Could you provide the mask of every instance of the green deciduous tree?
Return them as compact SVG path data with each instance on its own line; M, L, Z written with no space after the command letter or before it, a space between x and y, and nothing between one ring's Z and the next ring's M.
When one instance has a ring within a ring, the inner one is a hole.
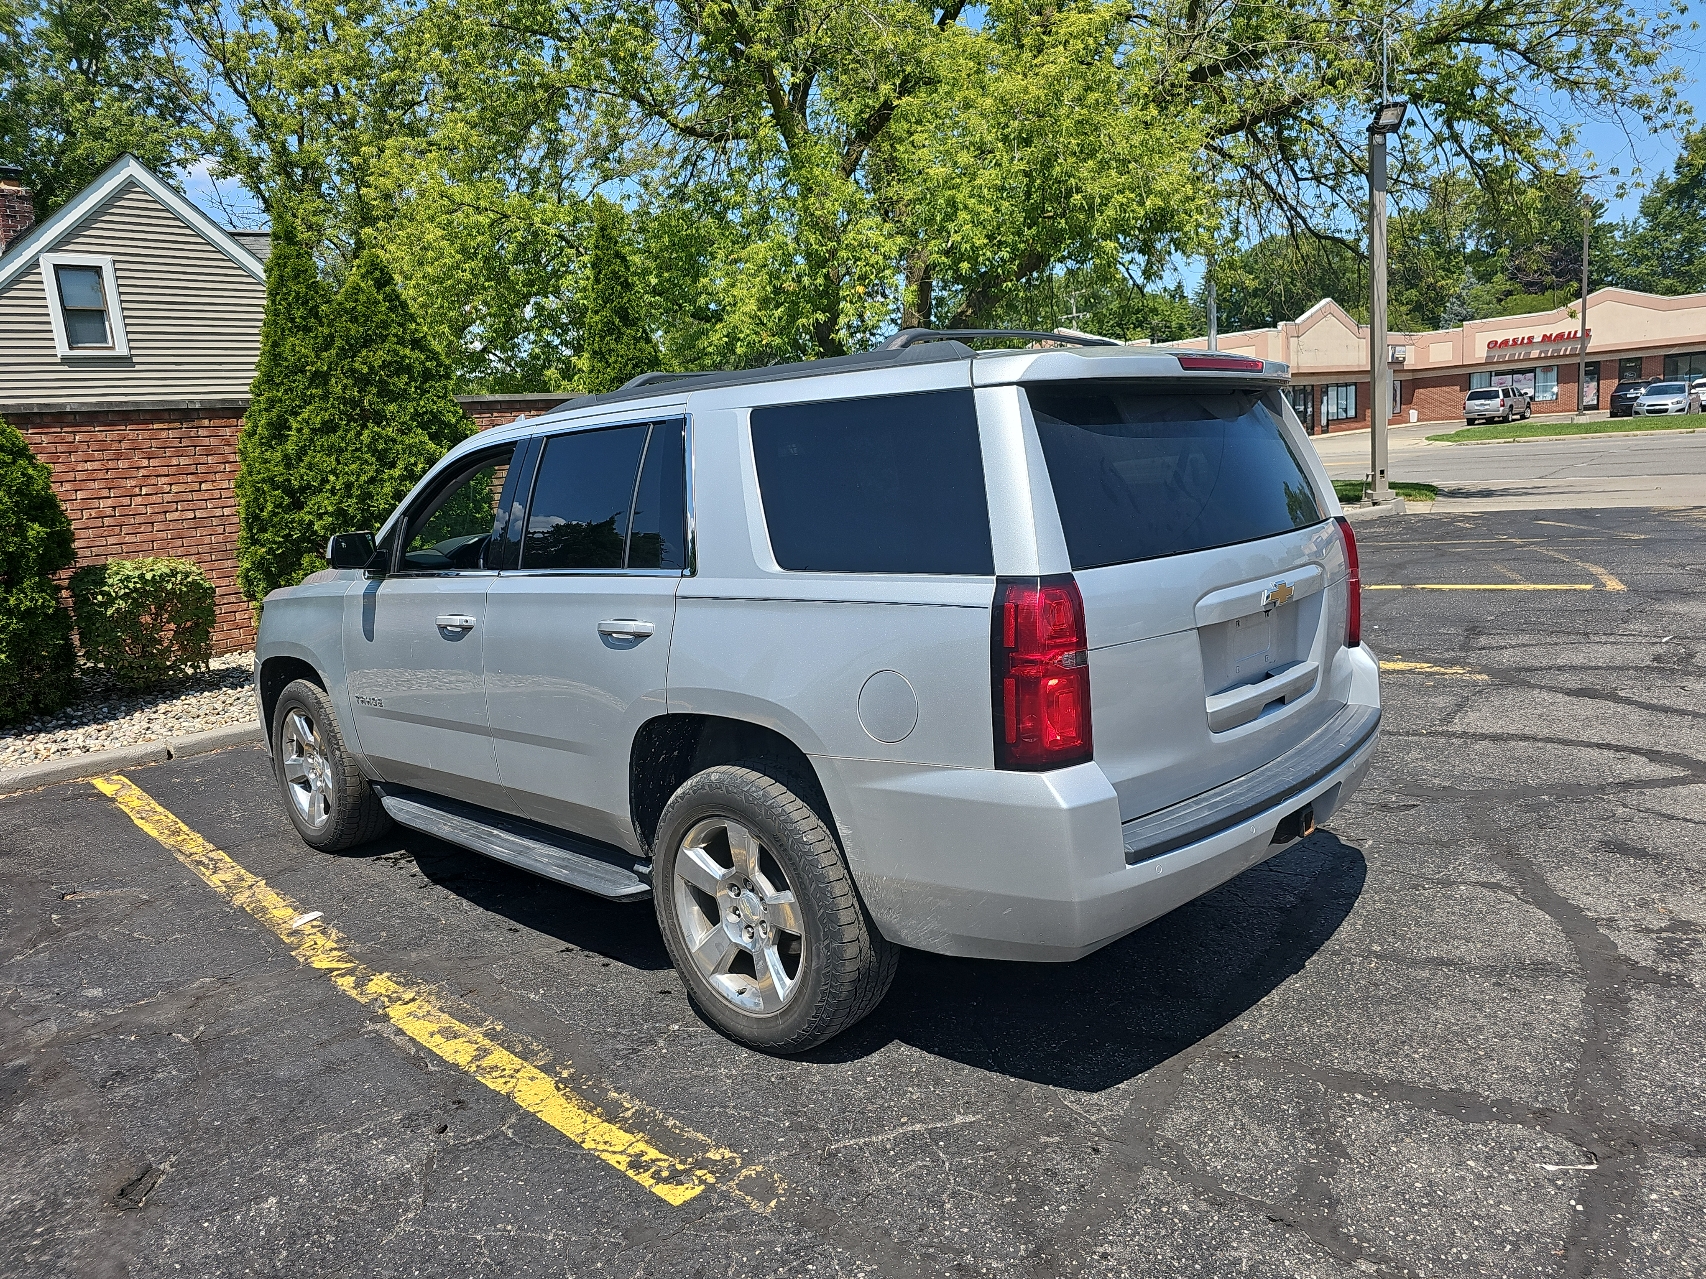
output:
M121 155L129 152L161 172L198 154L193 104L171 44L174 31L173 6L163 0L0 0L0 161L23 167L26 185L32 188L38 220L46 217Z
M378 527L425 471L473 428L454 398L451 370L404 300L380 255L361 251L341 288L334 295L319 278L313 259L288 218L275 221L274 249L268 263L268 305L250 413L239 441L239 584L254 602L324 566L324 548L332 533Z
M1583 159L1570 116L1615 116L1637 133L1683 119L1672 10L1617 0L1429 0L1395 9L1385 0L1128 4L1110 0L867 0L352 0L187 0L185 26L220 87L212 128L222 165L262 196L314 208L327 227L328 269L342 275L360 243L379 246L466 386L511 390L570 381L588 310L589 198L616 194L631 213L632 262L668 367L744 365L863 349L900 323L963 327L1046 313L1067 278L1123 300L1129 332L1173 322L1161 281L1175 257L1285 237L1330 264L1358 250L1365 198L1364 127L1381 85L1381 49L1391 47L1391 91L1415 103L1411 126L1394 148L1394 188L1404 209L1422 206L1441 173L1458 174L1494 197ZM1508 296L1540 293L1535 262L1511 236ZM1488 282L1465 271L1449 279L1453 298ZM1424 262L1416 298L1443 286Z
M71 640L72 622L52 575L71 565L75 557L71 525L51 485L50 468L36 460L19 430L0 419L0 724L56 709L68 702L75 690L75 653Z
M1610 273L1615 283L1647 292L1669 295L1706 291L1706 130L1690 133L1671 173L1660 178L1639 204L1639 217L1621 228L1621 237Z
M586 268L586 315L581 329L580 354L577 363L577 386L584 393L597 394L617 389L632 377L661 368L661 356L648 326L637 279L624 244L626 220L619 206L601 198L593 202L594 225Z

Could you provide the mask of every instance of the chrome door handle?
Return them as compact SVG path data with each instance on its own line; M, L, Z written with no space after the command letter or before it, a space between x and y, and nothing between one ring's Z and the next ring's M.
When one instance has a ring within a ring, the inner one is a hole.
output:
M441 615L436 618L436 625L439 629L465 631L472 630L475 626L475 618L465 615Z
M601 635L616 638L643 638L655 633L656 628L653 622L629 619L613 619L599 622L597 631Z

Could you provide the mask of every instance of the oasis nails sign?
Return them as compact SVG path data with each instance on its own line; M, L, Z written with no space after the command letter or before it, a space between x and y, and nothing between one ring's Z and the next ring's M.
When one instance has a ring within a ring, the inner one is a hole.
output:
M1581 337L1581 330L1551 332L1540 335L1528 335L1509 337L1488 341L1485 349L1490 350L1537 345L1546 345L1578 341ZM1588 330L1588 335L1590 342L1592 330Z

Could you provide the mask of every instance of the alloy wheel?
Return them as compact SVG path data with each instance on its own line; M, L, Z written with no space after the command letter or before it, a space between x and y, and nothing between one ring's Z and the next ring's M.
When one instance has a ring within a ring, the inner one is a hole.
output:
M286 716L281 735L281 764L286 784L285 789L300 819L310 828L317 831L331 820L333 809L333 791L327 754L312 720L301 709L292 709Z
M800 987L808 958L807 937L800 909L780 863L752 830L730 818L715 817L698 822L685 836L675 857L673 895L677 921L694 966L720 998L748 1014L774 1014L788 1004Z

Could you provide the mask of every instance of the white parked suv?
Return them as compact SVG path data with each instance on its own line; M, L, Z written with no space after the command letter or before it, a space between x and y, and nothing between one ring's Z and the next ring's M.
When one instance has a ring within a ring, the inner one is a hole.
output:
M1528 396L1524 392L1508 387L1488 387L1469 390L1464 405L1464 418L1467 425L1489 422L1509 422L1515 419L1527 419L1532 414Z
M255 685L287 813L309 845L332 850L376 837L391 820L610 899L651 899L668 948L699 1011L730 1037L767 1051L796 1052L831 1037L877 1006L893 976L898 945L961 956L1065 962L1092 952L1268 858L1341 807L1367 772L1380 718L1377 662L1362 642L1356 544L1321 465L1286 401L1287 367L1233 355L1097 345L975 352L949 334L907 331L879 352L744 372L641 377L624 389L468 439L425 476L381 530L333 538L328 569L265 600Z

